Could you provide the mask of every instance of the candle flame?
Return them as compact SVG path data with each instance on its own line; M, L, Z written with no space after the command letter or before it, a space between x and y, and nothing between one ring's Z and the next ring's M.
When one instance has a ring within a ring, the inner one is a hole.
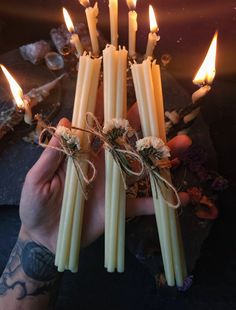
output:
M135 10L136 6L137 0L126 0L128 6L130 10Z
M153 32L157 32L159 30L156 19L154 10L152 6L150 4L149 7L149 13L150 27L150 31Z
M74 26L69 14L67 10L63 7L63 12L64 18L68 31L72 33L74 32Z
M24 108L23 93L22 89L6 68L2 65L0 65L3 72L5 76L9 83L11 91L16 103L19 108Z
M217 41L218 33L217 30L213 38L210 46L207 53L205 58L199 70L193 80L193 83L197 85L211 84L212 83L215 76L216 71L215 67L216 57Z
M90 1L88 0L79 0L80 4L84 6L86 8L90 6Z

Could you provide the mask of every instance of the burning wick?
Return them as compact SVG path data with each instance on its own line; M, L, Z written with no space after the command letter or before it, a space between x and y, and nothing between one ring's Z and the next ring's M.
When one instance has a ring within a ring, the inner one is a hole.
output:
M158 35L157 34L159 30L159 28L156 19L154 10L152 6L150 4L149 6L149 13L150 29L150 33L149 31L147 46L146 51L145 58L149 57L153 57L153 52L157 43L160 39L160 36Z
M16 112L23 112L24 114L24 122L30 125L32 124L32 115L30 103L31 101L29 97L24 96L22 89L16 81L8 71L3 65L0 65L3 72L5 76L9 83L10 87L14 100L15 104Z
M64 7L63 10L63 14L66 25L68 30L71 34L70 43L74 46L76 50L77 56L78 58L81 54L82 55L84 49L83 48L78 35L75 31L73 23L68 12Z
M205 58L202 64L193 80L193 84L200 86L200 89L193 93L192 98L192 102L194 103L204 96L210 91L212 82L213 82L216 73L215 64L216 60L216 56L217 42L218 32L216 31L209 48Z

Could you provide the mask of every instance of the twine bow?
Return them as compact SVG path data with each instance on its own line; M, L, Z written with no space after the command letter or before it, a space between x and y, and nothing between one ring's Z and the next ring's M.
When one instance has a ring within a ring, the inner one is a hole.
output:
M164 170L171 168L171 163L169 159L165 157L166 155L166 147L160 139L162 146L161 144L159 148L151 146L138 150L138 151L143 161L144 165L150 176L153 179L155 188L156 196L158 196L158 188L160 188L160 192L163 199L169 207L176 209L180 206L181 203L176 189L166 178L161 175L160 170L166 171ZM175 197L177 203L173 203L168 200L168 197L165 197L162 187L160 184L160 182L169 190L171 190ZM160 150L163 148L165 150Z
M83 184L83 180L86 185L88 185L94 180L96 173L96 169L93 163L88 159L82 156L86 154L81 150L79 142L79 138L73 134L71 130L63 126L56 127L48 126L41 131L39 138L39 145L45 148L50 148L58 151L64 154L72 159L79 180L85 199L88 199L87 194ZM49 133L49 134L58 138L59 139L60 147L52 146L47 144L43 142L45 133ZM86 176L81 166L85 163L87 163L92 172L92 174L90 177ZM64 131L66 131L66 137L57 129L61 128L60 129L64 128Z
M120 170L125 189L127 189L127 187L124 174L136 176L141 176L143 172L144 168L143 162L141 158L137 153L133 151L129 143L127 142L128 138L128 134L135 133L131 128L125 130L116 137L113 137L107 133L104 133L104 128L100 124L98 120L91 112L86 112L86 124L88 131L96 136L103 142L104 148L110 152L113 158L118 166ZM131 167L130 162L134 161L138 163L140 167L140 169L136 171Z
M161 175L158 171L160 169L165 169L168 167L164 168L163 167L159 168L155 167L156 168L148 168L148 170L153 179L155 184L155 188L156 194L157 196L157 186L159 186L162 197L168 206L172 208L176 209L179 207L181 203L179 198L178 193L175 187L168 181L163 177ZM163 193L160 185L159 182L162 182L165 186L173 192L176 199L176 203L174 204L167 199Z

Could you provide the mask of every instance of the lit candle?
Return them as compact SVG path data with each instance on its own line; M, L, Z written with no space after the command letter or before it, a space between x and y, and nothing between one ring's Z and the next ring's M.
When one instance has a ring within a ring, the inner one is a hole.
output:
M1 68L7 79L9 83L11 91L15 101L17 109L22 110L24 113L24 122L30 125L32 124L32 114L31 110L30 101L25 98L24 97L22 89L16 81L8 71L2 64L1 67Z
M110 23L110 30L111 40L111 44L117 48L118 46L118 0L109 0L109 5Z
M157 43L160 39L160 36L156 35L159 30L156 20L155 14L152 6L150 4L149 6L149 12L150 28L150 32L148 36L148 39L146 51L145 58L154 56L153 55L153 52L155 47Z
M72 21L68 12L64 7L63 9L63 13L65 22L68 30L71 34L70 43L74 46L76 50L77 56L78 57L82 55L84 49L83 48L79 38L78 34L75 33L74 26Z
M127 4L130 10L128 14L129 32L129 55L131 58L135 58L136 52L136 33L138 28L137 19L137 12L135 11L136 5L137 0L127 0Z
M201 66L193 80L193 84L200 86L199 90L193 93L192 98L192 102L194 103L204 96L209 92L211 88L210 85L213 81L215 76L216 71L215 67L216 57L217 42L218 32L216 32L213 38L205 58Z
M99 12L97 2L95 3L94 7L91 7L90 5L90 1L88 0L79 0L80 3L86 8L85 11L88 25L90 36L93 54L96 56L98 56L100 51L99 50L98 34L97 27L97 17Z

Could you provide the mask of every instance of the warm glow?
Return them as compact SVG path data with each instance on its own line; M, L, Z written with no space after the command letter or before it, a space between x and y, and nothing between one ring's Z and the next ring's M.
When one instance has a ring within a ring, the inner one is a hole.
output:
M73 31L74 33L74 26L72 21L68 12L65 8L63 8L63 12L64 18L68 31L72 33Z
M152 32L156 32L158 31L158 27L154 11L153 7L150 4L149 7L149 13L150 27L150 31Z
M128 6L130 10L135 10L136 6L137 0L126 0Z
M80 4L87 8L88 7L90 6L90 1L88 0L79 0Z
M1 68L7 79L9 83L11 91L16 103L19 108L24 108L24 102L22 98L23 98L23 92L21 88L16 81L8 71L2 64L1 67Z
M206 56L202 64L193 81L194 84L198 85L211 84L215 76L216 71L215 68L216 57L217 41L218 32L216 32L214 36Z

